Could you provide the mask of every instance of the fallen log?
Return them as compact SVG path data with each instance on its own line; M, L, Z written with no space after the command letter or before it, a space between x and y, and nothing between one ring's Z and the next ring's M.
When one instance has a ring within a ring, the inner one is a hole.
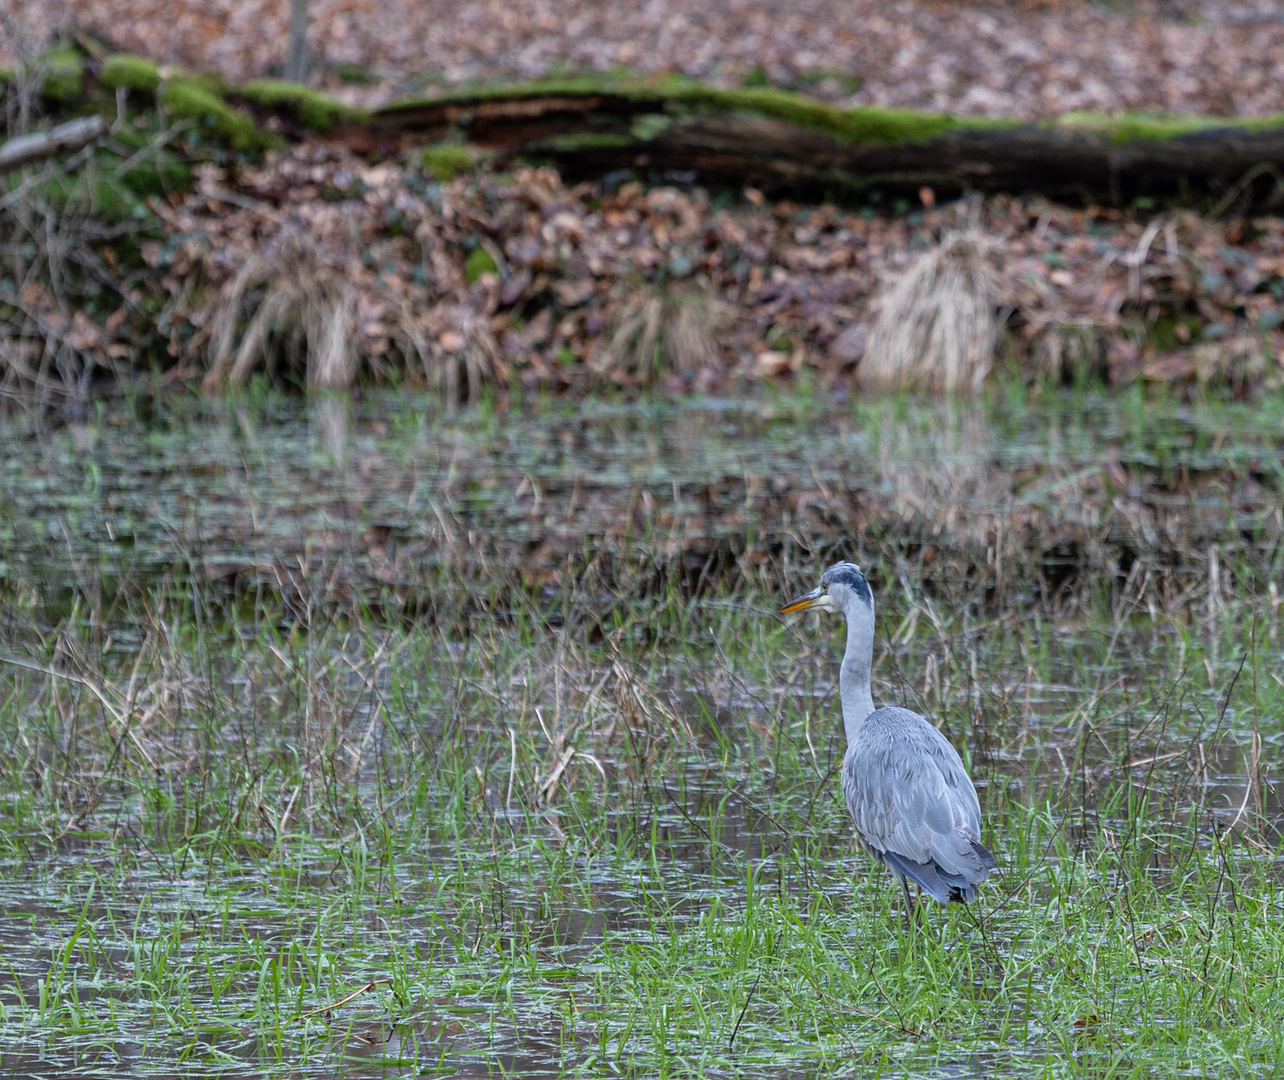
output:
M1046 196L1120 198L1194 190L1222 191L1249 174L1284 181L1284 118L1236 119L1071 114L1047 123L1021 123L875 108L842 109L775 90L724 90L688 83L616 85L567 80L396 104L374 113L367 130L373 137L405 141L459 138L500 152L547 158L565 168L602 171L611 169L692 170L711 180L753 184L770 189L803 189L861 195L874 189L886 191L1037 190Z
M101 115L92 115L72 120L47 130L13 138L0 145L0 169L11 169L46 158L78 150L105 135L108 129L107 121Z

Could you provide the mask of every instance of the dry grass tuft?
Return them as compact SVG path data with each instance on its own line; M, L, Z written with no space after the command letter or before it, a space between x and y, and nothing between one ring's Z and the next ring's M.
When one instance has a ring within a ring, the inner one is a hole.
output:
M731 320L730 311L723 305L697 293L684 293L671 298L664 333L664 352L667 365L681 374L692 374L709 365L716 365L722 362L722 352L719 342L719 334L727 329Z
M1152 358L1142 369L1142 377L1149 381L1171 383L1195 383L1200 386L1227 386L1239 395L1260 384L1267 372L1269 363L1262 341L1257 335L1238 335L1224 341L1207 342L1188 348L1162 353Z
M648 383L663 369L690 376L705 366L721 364L723 354L717 337L730 323L730 307L695 291L667 294L655 289L642 289L629 297L618 309L607 342L590 361L590 367L597 375L628 383Z
M477 403L485 385L506 382L509 372L485 310L480 312L468 304L441 304L429 312L430 332L424 333L408 310L397 309L399 327L411 342L420 359L426 379L430 386L440 391L448 404L453 405L463 400L465 388L468 402Z
M642 292L625 301L617 313L607 344L590 361L591 368L598 376L647 381L654 375L656 368L656 348L660 334L664 304L661 296L652 292Z
M342 273L326 263L315 243L300 233L289 230L251 257L224 289L212 320L211 363L204 380L205 389L243 385L260 359L271 365L279 350L296 366L302 360L309 389L352 387L358 372L358 358L353 343L357 295ZM237 346L237 333L244 319L245 325Z
M355 384L364 364L373 378L392 377L396 367L386 361L390 349L418 359L428 384L439 390L450 404L479 401L484 385L505 382L509 373L488 318L494 298L472 297L465 304L437 303L416 311L402 299L382 290L360 294L344 271L328 263L314 239L290 228L248 258L236 276L223 287L210 320L210 366L203 382L206 390L243 385L260 361L270 367L282 354L290 366L305 370L308 389L346 389Z
M1032 367L1039 374L1056 382L1071 382L1084 377L1103 376L1106 370L1106 340L1102 328L1089 320L1072 320L1051 326L1036 337L1030 354Z
M1000 241L974 228L945 234L937 246L917 257L903 274L888 287L876 303L873 323L858 371L861 387L885 390L904 389L943 393L974 393L979 391L994 362L998 337L998 326L995 309L1003 282L999 257Z

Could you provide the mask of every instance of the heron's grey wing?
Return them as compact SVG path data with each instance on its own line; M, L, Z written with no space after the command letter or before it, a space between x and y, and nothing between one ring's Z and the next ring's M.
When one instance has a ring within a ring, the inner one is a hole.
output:
M980 844L980 811L976 792L956 751L940 733L917 714L903 709L881 709L866 720L844 763L844 790L861 840L899 873L914 880L941 902L954 898L969 900L995 861Z

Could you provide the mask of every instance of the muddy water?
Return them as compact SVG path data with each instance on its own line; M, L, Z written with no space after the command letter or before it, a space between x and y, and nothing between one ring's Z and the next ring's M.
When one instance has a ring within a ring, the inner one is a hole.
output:
M1281 670L1277 594L1284 437L1279 408L1187 407L1099 397L963 406L773 400L573 406L544 402L538 411L438 417L423 399L381 395L362 399L250 400L218 406L106 411L91 424L43 429L28 420L8 420L0 434L0 587L6 606L4 648L20 639L11 611L33 612L51 626L89 592L142 592L195 579L239 597L418 605L444 575L464 583L515 572L538 591L610 559L610 578L695 593L743 595L862 539L887 599L879 673L884 696L944 715L954 741L970 744L984 796L1070 806L1068 833L1111 824L1095 797L1124 772L1174 811L1199 803L1224 827L1249 806L1279 829L1281 783L1253 768L1253 729L1276 753L1284 734L1279 714L1229 697L1241 655L1218 627L1237 624L1244 596L1257 597L1263 670ZM639 883L663 884L676 925L714 897L739 903L745 862L784 866L792 836L771 813L773 790L731 784L694 762L685 778L613 829L651 832L666 858L656 865L595 863L583 891L554 893L537 874L503 882L490 915L501 936L535 935L546 978L511 1007L521 1022L496 1023L493 987L455 986L419 1018L384 1029L377 1010L298 1061L276 1064L255 1024L202 1001L177 1022L136 1016L127 1037L101 1035L90 1021L0 1048L0 1072L55 1076L72 1067L115 1075L333 1075L338 1060L349 1075L401 1074L400 1060L438 1061L458 1075L557 1075L586 1048L547 1017L546 1001L585 986L582 970L606 936L648 941ZM0 891L0 951L14 978L0 1005L16 1016L64 953L86 1010L135 1009L128 986L146 964L135 943L174 935L179 958L195 928L230 919L240 944L271 959L311 932L334 858L294 859L290 873L315 884L283 897L260 866L184 862L159 852L119 861L101 837L10 850ZM832 655L823 650L779 687L765 668L728 681L725 659L712 652L673 658L666 701L695 724L710 706L737 744L776 724L783 693L832 701ZM439 845L397 872L404 910L398 943L426 957L445 947L425 873L490 856L482 843L472 852ZM838 831L819 848L836 905L865 865ZM1029 617L1055 656L1036 678L1019 636L993 643ZM1182 708L1160 707L1186 665L1180 635L1193 632L1200 642L1198 679L1180 683ZM373 944L345 966L345 986L385 974ZM823 776L841 751L834 727L815 732L816 773ZM955 602L971 613L948 634L930 631ZM993 1062L979 1059L951 1075L987 1075ZM751 1074L789 1076L788 1066L763 1061ZM703 831L711 807L719 809L717 845ZM1143 694L1158 704L1144 715L1127 707ZM88 925L94 947L67 947ZM497 814L506 802L494 786L486 794ZM803 888L782 869L778 888Z

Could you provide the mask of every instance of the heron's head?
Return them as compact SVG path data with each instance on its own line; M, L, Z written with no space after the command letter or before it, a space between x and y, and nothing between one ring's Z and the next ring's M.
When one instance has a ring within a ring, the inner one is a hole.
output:
M873 611L873 598L868 583L859 566L849 562L839 562L827 569L822 576L818 587L781 608L779 613L787 613L815 608L835 613L850 613L855 605L866 607L871 615Z

